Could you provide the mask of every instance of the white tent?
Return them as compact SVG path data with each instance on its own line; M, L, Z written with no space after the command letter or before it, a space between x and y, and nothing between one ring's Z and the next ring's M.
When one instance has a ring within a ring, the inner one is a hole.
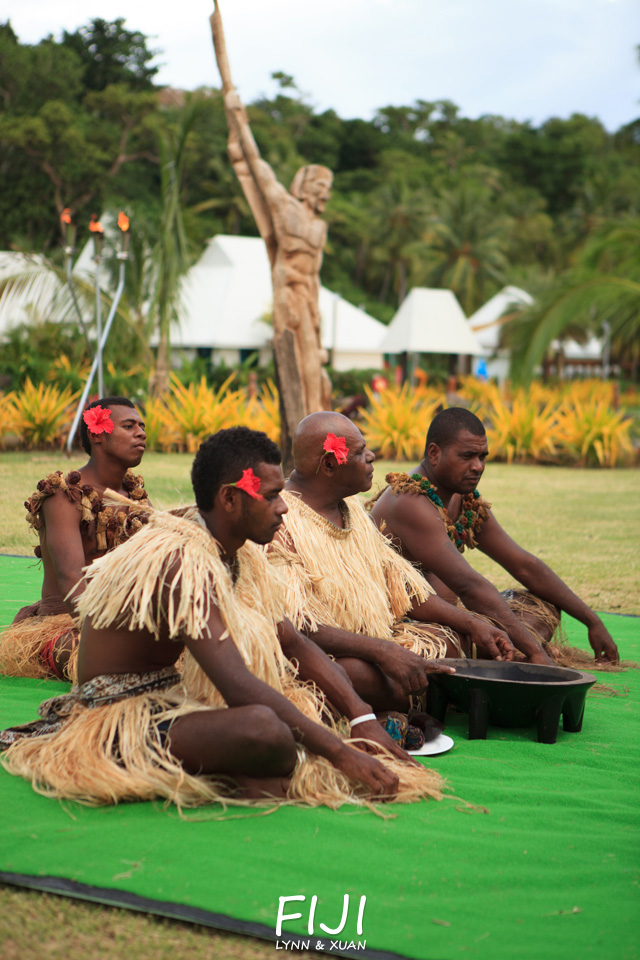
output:
M453 292L447 289L413 288L403 302L391 323L382 341L381 348L385 353L423 353L480 355L482 351L474 335L469 329L466 318Z
M483 350L484 356L490 356L498 347L500 329L510 308L515 307L530 306L533 302L533 298L525 291L514 286L506 286L469 317L468 322L470 327Z
M214 359L223 359L230 364L238 362L240 351L259 350L264 359L273 333L270 325L263 320L271 314L273 297L270 267L264 243L261 238L219 235L212 239L198 261L191 269L184 280L179 324L172 332L172 347L185 349L210 348L214 350ZM333 353L333 366L340 370L355 368L381 368L383 360L380 344L386 330L383 324L322 286L319 301L322 324L322 345Z
M506 286L469 317L468 322L470 329L474 334L482 349L482 354L487 375L496 378L502 382L508 376L509 362L509 353L498 349L500 330L511 308L518 308L532 304L534 299L525 291L515 286ZM477 371L477 362L473 365Z

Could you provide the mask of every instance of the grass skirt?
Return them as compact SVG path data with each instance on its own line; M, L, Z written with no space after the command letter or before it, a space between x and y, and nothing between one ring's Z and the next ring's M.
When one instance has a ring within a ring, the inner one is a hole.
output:
M560 612L558 608L526 590L510 589L503 592L503 596L511 609L524 623L547 653L558 666L584 671L618 672L637 665L630 661L622 661L618 663L599 662L594 659L593 653L569 644L562 629Z
M182 808L232 799L235 784L229 779L189 775L164 744L157 725L206 708L188 697L173 667L147 674L107 675L74 688L70 694L45 701L39 709L41 721L0 733L0 747L8 747L1 760L5 769L30 781L37 792L47 796L94 805L114 804L123 801L164 799Z
M189 775L167 747L159 726L210 707L190 697L173 667L151 673L100 676L40 705L38 721L0 732L0 749L7 750L0 761L7 771L31 781L34 791L53 798L71 800L90 805L108 805L125 801L161 799L184 808L216 803L235 805L264 805L265 800L245 800L231 776ZM324 805L336 807L346 802L366 801L365 793L322 757L312 756L299 747L297 762L288 788L287 801L313 806ZM397 802L428 796L441 799L443 783L439 775L424 768L412 768L397 764L403 770Z
M77 644L79 633L76 623L67 612L54 615L32 616L16 621L0 633L0 673L12 676L39 679L61 678L54 672L43 655L47 646L67 634L73 644L73 650L69 661L64 670L64 678L75 682L77 665Z

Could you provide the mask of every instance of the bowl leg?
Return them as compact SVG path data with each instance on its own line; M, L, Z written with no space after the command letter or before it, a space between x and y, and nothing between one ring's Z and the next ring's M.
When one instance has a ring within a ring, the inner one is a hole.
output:
M482 688L477 687L470 690L469 709L469 739L486 739L487 735L489 710L488 707L488 696Z
M560 695L546 700L538 710L536 715L537 735L537 741L541 743L547 743L552 744L556 742L557 738L558 725L563 708L564 700L564 696Z
M563 730L570 732L581 732L585 708L586 690L580 690L571 697L568 697L564 705L562 713L563 719Z
M440 722L444 722L448 703L447 698L444 692L437 683L432 680L430 680L427 690L426 710L430 715Z

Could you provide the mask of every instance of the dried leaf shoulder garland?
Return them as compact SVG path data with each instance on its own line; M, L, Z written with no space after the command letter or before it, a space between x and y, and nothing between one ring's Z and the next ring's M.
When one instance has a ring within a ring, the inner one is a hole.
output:
M489 517L490 504L482 498L477 489L463 496L460 514L455 521L451 519L437 491L437 487L421 474L389 473L385 478L393 493L397 495L402 493L419 494L425 496L434 504L444 523L449 537L459 552L463 553L466 548L472 549L477 547L477 538L483 525Z
M142 476L134 474L128 469L122 482L128 499L134 502L125 510L120 506L107 506L92 486L82 483L81 473L75 469L65 476L60 470L52 473L37 483L37 489L24 504L27 511L26 520L34 530L38 531L44 526L40 513L43 502L59 490L81 511L80 529L83 536L95 538L98 551L109 550L125 541L147 521L147 494ZM39 545L33 550L36 556L41 559L41 549Z

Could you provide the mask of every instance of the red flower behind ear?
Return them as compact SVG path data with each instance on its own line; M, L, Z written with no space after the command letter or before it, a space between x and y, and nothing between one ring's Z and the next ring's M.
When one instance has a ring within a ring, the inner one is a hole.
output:
M344 437L338 437L332 433L328 433L324 441L323 451L334 454L339 465L346 463L348 456L348 446Z
M113 432L114 426L111 416L111 411L107 408L103 408L98 405L84 411L83 415L83 419L90 432L94 434L100 434L104 432L110 434Z
M256 476L251 468L243 471L241 480L230 485L241 489L254 499L262 500L265 498L257 491L259 491L261 484L260 478Z

